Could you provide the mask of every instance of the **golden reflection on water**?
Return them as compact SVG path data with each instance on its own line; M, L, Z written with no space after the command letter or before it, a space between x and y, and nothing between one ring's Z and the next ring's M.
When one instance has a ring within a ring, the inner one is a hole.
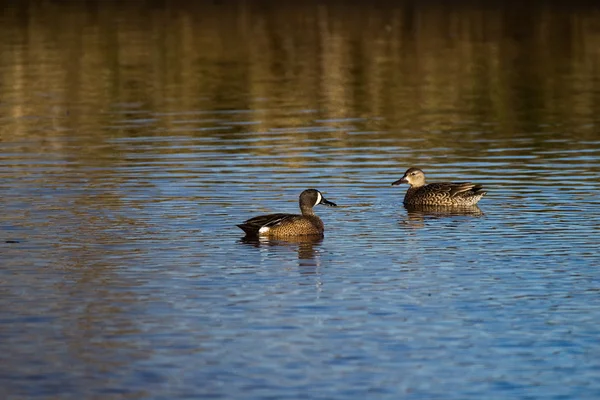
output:
M473 117L498 124L498 132L514 132L531 123L553 123L598 113L595 95L600 86L596 68L600 60L599 9L542 3L515 7L494 2L480 5L468 2L418 4L410 2L367 4L249 2L237 1L219 5L206 2L152 7L130 2L40 2L9 4L1 18L0 33L3 38L0 77L2 113L14 119L0 134L4 140L31 133L20 117L42 117L62 121L62 125L97 128L106 126L106 113L119 104L139 105L144 111L166 113L159 123L169 127L183 112L212 109L261 110L260 114L247 115L256 122L255 131L304 125L305 116L287 112L318 108L320 118L333 118L386 116L385 126L412 131L451 130ZM307 136L298 134L298 142Z

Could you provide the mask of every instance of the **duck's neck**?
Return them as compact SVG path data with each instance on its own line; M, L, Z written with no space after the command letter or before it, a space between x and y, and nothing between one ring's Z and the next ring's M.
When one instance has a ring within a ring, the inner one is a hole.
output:
M405 197L408 198L410 198L414 193L418 191L418 189L422 187L423 186L416 186L412 185L407 189Z
M307 216L313 216L315 215L312 207L304 206L302 206L300 207L302 215Z

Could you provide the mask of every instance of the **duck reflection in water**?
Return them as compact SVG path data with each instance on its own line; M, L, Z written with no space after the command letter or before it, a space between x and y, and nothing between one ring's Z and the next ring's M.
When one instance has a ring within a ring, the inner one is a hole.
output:
M301 268L300 273L307 275L312 275L317 273L320 266L320 261L318 255L318 248L321 244L323 240L323 236L314 236L309 235L305 236L292 236L284 238L272 238L264 236L246 236L240 239L240 243L252 246L258 248L271 248L275 250L284 248L291 249L297 252L298 260L298 267Z
M412 226L410 227L420 228L424 227L425 220L438 219L453 217L467 216L468 217L482 217L484 214L478 206L451 207L430 205L405 205L405 209L407 210L407 219L400 222Z

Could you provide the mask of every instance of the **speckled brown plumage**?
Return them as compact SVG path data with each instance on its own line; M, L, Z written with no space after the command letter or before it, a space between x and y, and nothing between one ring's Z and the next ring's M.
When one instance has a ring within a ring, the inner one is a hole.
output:
M299 206L303 215L281 213L258 216L250 219L241 224L237 225L245 232L247 236L262 236L279 237L309 235L323 235L324 229L324 225L320 218L314 214L313 207L319 204L331 206L336 206L336 204L325 199L319 191L315 189L307 189L300 194L299 201Z
M398 185L402 183L406 183L410 185L404 198L404 205L426 205L449 206L474 206L486 193L483 189L482 185L475 184L468 182L459 182L437 183L426 184L424 172L417 168L409 168L402 178L392 183L392 185Z

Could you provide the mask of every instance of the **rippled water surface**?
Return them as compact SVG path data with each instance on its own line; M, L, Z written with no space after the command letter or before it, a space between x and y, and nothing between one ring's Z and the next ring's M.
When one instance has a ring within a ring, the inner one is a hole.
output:
M470 399L596 399L600 397L600 179L600 9L585 5L441 2L374 4L243 2L163 6L113 2L62 3L58 2L7 3L0 19L0 207L0 393L3 398ZM235 225L257 214L298 211L298 194L312 186L339 206L314 208L327 226L324 239L246 240ZM407 210L401 205L406 186L390 186L409 166L421 166L430 181L471 181L483 184L488 192L475 211Z

